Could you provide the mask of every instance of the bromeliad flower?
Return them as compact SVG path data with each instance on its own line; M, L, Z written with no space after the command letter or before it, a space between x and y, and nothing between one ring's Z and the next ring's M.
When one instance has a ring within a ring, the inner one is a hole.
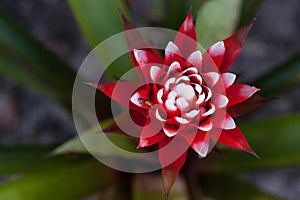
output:
M187 148L180 149L179 145L164 148L176 138L181 138L183 142L192 148L203 158L207 155L211 146L211 140L234 148L248 152L255 155L232 117L242 114L249 109L241 109L241 105L247 106L248 101L259 89L248 85L235 83L236 75L227 71L239 54L243 43L251 27L252 23L240 29L230 37L213 45L203 55L197 48L197 42L196 33L191 13L189 13L179 30L173 42L169 42L165 49L164 60L160 57L159 52L152 48L142 49L132 49L131 58L140 76L142 83L124 82L94 85L100 90L114 100L129 108L133 119L144 127L139 136L139 142L138 149L158 144L159 158L162 168L163 183L167 195L186 159ZM140 85L131 95L129 99L124 99L124 92L117 93L113 92L117 84L125 92L129 86ZM261 100L254 97L250 105L258 105ZM134 27L124 19L125 30ZM131 49L130 35L127 39L129 48ZM178 151L182 151L174 157L169 161L173 154ZM135 39L145 40L139 34Z

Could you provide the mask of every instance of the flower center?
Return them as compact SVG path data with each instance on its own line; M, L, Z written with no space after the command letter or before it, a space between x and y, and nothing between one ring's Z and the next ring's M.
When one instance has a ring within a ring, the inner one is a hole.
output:
M178 97L183 97L186 101L190 103L196 100L196 97L194 89L191 85L188 85L184 83L179 83L181 84L176 85L173 90L177 93Z

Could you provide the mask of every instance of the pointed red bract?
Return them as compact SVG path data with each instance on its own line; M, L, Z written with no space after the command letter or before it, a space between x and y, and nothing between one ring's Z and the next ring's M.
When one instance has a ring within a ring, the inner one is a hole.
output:
M239 55L241 51L242 46L249 32L253 25L254 21L253 21L247 25L242 27L231 36L224 40L225 52L224 58L222 64L219 69L219 70L221 73L225 72L229 69L231 65L236 59Z
M206 157L207 154L209 149L209 134L205 133L207 132L199 131L191 144L191 147L198 153L200 157Z
M157 143L162 140L165 136L165 135L162 130L162 123L159 121L153 118L150 120L149 120L146 126L144 126L141 132L140 137L138 148L146 147L147 146L151 146Z
M197 50L197 39L196 32L193 20L191 11L190 11L187 16L185 20L181 26L178 32L180 32L176 35L175 40L175 44L177 45L181 52L181 53L185 59L186 58L192 53Z
M241 132L239 128L235 127L237 128L230 130L223 130L218 140L218 142L236 149L242 150L254 155L257 156L250 146L249 145L247 141Z
M219 42L210 47L207 51L206 54L208 54L210 58L214 61L215 64L218 69L220 68L224 58L225 53L225 49L224 42L222 41L220 42Z
M245 101L255 94L259 89L255 87L243 84L234 84L226 90L226 96L228 97L229 101L229 102L227 106L229 107L231 106L242 102Z
M144 36L140 34L140 33L131 22L128 21L125 16L121 13L125 34L126 39L128 48L130 52L130 55L133 65L136 67L140 66L139 65L134 55L133 49L142 49L146 50L154 56L152 57L156 57L156 60L160 60L159 64L160 63L162 63L162 60L158 51L152 47L152 46ZM141 79L143 80L143 76L140 71L139 69L137 70L139 74Z
M151 146L157 143L163 139L165 137L166 137L163 131L161 131L154 135L150 134L153 136L148 136L147 132L143 130L141 133L138 146L137 148L141 148Z
M136 89L140 87L141 84L140 83L130 82L117 82L119 83L100 84L89 84L101 91L105 94L112 99L125 107L130 108L132 108L132 103L130 102L130 98L132 94ZM130 92L131 90L131 94Z
M179 155L177 159L172 161L172 163L166 166L164 165L169 162L172 157L172 153L176 155L176 153L175 152L171 152L160 150L162 149L171 142L172 142L172 138L165 138L159 142L159 159L162 166L163 166L162 171L162 176L163 184L166 196L166 200L167 199L169 192L173 185L179 173L185 162L187 154L187 151L185 151L180 155Z

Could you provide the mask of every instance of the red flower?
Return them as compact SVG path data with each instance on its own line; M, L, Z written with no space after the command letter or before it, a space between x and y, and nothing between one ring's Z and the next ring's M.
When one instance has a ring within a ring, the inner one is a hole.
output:
M124 99L127 88L139 84L131 82L119 82L118 86L124 91L112 94L117 83L96 85L96 87L114 100L130 108L133 120L144 126L140 134L139 148L150 146L159 143L159 159L162 166L163 183L167 194L172 186L180 170L185 162L187 152L187 148L180 148L180 142L187 144L197 152L201 157L205 157L209 151L210 141L212 140L240 150L243 150L255 155L240 130L236 125L232 117L242 114L249 109L241 109L242 102L247 107L247 100L255 94L259 89L248 85L235 83L236 75L227 71L239 54L243 43L251 27L252 23L240 29L230 37L211 46L203 55L197 48L197 42L196 33L191 14L189 13L179 30L173 42L169 42L165 50L164 60L155 49L133 49L130 41L134 39L145 40L138 34L133 37L127 35L128 46L132 50L131 58L139 73L143 86L138 88L128 99ZM258 105L262 99L252 98L251 105ZM173 141L175 137L179 138L171 148L163 148ZM134 27L124 19L125 30ZM182 151L174 161L172 155L178 151ZM216 131L220 133L215 135Z

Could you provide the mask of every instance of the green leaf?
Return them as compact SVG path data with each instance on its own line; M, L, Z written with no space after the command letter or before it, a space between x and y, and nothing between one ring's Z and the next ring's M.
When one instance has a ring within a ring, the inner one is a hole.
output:
M300 52L289 58L281 64L269 72L259 78L253 82L254 85L262 89L259 94L269 96L267 95L280 94L284 92L289 88L292 86L299 85L300 83Z
M159 164L155 153L150 155L140 154L145 153L143 150L137 149L137 141L132 138L127 136L114 133L103 133L98 130L102 130L97 126L84 133L79 136L74 138L59 146L50 154L52 155L56 155L72 153L88 154L92 154L98 158L102 159L110 164L111 163L117 163L124 164L123 160L133 162L137 168L144 166L151 167L155 167ZM109 120L101 127L104 128L108 125L111 120Z
M204 195L209 199L220 199L241 200L239 199L248 200L260 199L263 200L273 200L280 199L268 194L261 191L257 188L250 184L245 183L237 178L236 174L231 174L225 175L221 174L215 175L208 174L210 175L200 175L199 180L200 186L203 191Z
M12 174L18 174L17 178L1 184L0 187L0 199L28 200L43 199L47 200L54 199L78 199L102 189L112 185L113 180L112 171L108 168L101 165L96 160L86 156L76 156L75 158L69 159L61 156L53 158L48 158L44 155L52 148L46 147L0 147L0 171L3 176L4 172Z
M110 37L118 33L123 31L123 25L121 19L120 12L119 14L119 9L126 14L127 10L126 6L123 1L119 0L90 0L86 1L78 0L68 0L70 6L79 25L80 25L81 29L87 38L92 47L96 46L101 42Z
M20 26L0 8L0 25L1 29L0 36L0 74L17 82L22 85L36 90L61 102L71 110L71 98L73 83L75 76L75 72L63 61L47 49Z
M9 173L20 173L26 172L33 169L31 167L35 166L45 159L45 155L49 152L55 147L53 146L45 147L41 146L37 146L33 147L29 146L21 146L23 147L16 146L13 146L9 147L0 147L0 176Z
M136 147L133 142L133 139L127 136L111 133L103 133L102 131L98 131L104 129L111 125L113 121L112 118L101 122L101 126L98 125L90 129L83 133L79 136L73 138L57 147L52 151L51 155L57 155L69 153L78 153L89 154L89 152L85 146L88 146L90 151L94 153L107 154L112 155L117 152L112 151L109 144L104 144L106 143L102 141L108 141L108 140L122 148L132 152L136 151Z
M133 142L133 139L123 135L113 134L109 133L105 134L103 133L99 133L98 128L95 128L79 136L74 138L56 148L53 152L54 155L69 153L71 152L76 153L88 153L90 152L103 155L118 156L125 156L128 154L124 152L124 154L116 149L112 149L110 145L114 144L121 148L131 152L136 152L136 147ZM86 145L88 148L87 150Z
M120 11L128 18L130 18L127 6L126 5L123 0L84 0L86 1L78 0L68 0L69 4L78 23L81 29L86 37L93 48L108 38L123 31L123 26L121 18ZM132 67L130 59L128 55L119 57L108 69L108 73L112 79L116 77L120 77L128 70ZM121 44L116 42L116 46L111 47L104 52L96 52L101 54L101 58L105 57L109 57L115 53L110 49L119 48L123 48L127 49L127 46L124 47L119 45L126 44L126 41Z
M241 9L242 0L230 0L232 1L224 0L213 0L209 1L206 1L198 12L198 16L196 22L196 29L197 33L198 41L204 48L207 48L218 41L226 38L231 35L234 31L238 22L239 18L240 9Z
M299 146L300 136L299 132L300 128L300 114L297 114L288 116L269 120L240 124L239 126L255 152L260 156L260 159L243 152L236 151L226 148L224 152L226 159L220 157L212 154L205 159L199 161L199 168L207 172L225 172L223 171L233 172L254 169L289 165L294 164L300 164L300 144Z

